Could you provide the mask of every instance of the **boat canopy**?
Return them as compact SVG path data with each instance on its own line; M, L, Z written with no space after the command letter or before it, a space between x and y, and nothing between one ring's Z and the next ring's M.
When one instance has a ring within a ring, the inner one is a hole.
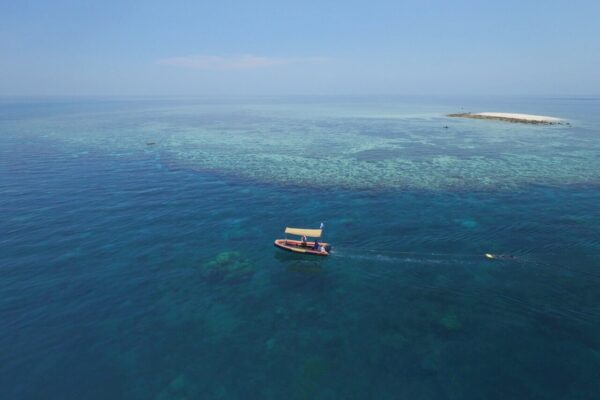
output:
M301 236L305 236L310 237L317 238L321 237L322 231L321 229L308 229L296 228L286 227L285 232L287 234L291 234Z

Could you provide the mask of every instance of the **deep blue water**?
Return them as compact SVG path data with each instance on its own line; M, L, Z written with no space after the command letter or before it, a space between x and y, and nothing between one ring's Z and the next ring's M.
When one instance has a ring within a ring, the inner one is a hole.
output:
M46 134L64 121L80 120L82 133L88 123L75 112L102 113L111 131L119 128L112 115L150 106L134 102L24 103L4 101L0 131L0 399L474 399L597 399L600 393L600 188L591 178L587 183L542 185L524 184L507 190L365 188L286 185L205 168L193 168L151 148L113 152L85 141L73 145ZM334 244L333 254L325 259L312 259L278 251L272 244L286 226L315 227L324 220L326 240ZM491 262L482 255L488 252L505 256Z

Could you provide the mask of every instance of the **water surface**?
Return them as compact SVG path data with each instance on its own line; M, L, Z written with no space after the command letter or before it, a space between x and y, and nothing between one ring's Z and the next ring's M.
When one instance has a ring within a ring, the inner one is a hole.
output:
M264 398L333 399L479 399L484 398L595 399L600 391L600 218L598 101L574 99L315 99L276 99L239 101L161 100L7 100L0 107L0 397L26 399L105 399ZM326 239L335 245L332 257L316 260L278 251L271 245L287 226L317 227L324 220ZM515 111L569 118L571 126L535 126L448 119L444 115L461 107L474 111ZM491 262L482 256L487 251L507 257Z

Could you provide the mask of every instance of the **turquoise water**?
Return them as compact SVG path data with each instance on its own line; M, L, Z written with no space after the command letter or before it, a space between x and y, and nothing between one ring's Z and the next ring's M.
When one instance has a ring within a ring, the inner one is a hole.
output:
M508 398L596 399L600 386L600 99L334 99L223 100L141 99L2 100L0 110L0 398L15 399L282 399L504 399ZM276 250L271 243L288 226L316 227L325 221L325 239L335 245L331 257L316 260ZM516 111L566 118L571 125L535 126L445 118L446 112L462 111ZM486 251L505 256L491 262L482 256Z

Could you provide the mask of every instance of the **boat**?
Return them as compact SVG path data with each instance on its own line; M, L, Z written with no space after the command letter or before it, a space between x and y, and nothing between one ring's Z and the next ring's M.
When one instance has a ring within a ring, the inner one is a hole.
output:
M328 256L330 252L331 244L318 242L318 246L314 246L316 239L321 237L322 233L322 229L307 229L286 227L285 232L286 236L285 239L276 239L274 245L279 248L288 251L296 253L320 256ZM294 239L288 239L287 234L298 236L302 238L313 238L315 241L306 241Z

